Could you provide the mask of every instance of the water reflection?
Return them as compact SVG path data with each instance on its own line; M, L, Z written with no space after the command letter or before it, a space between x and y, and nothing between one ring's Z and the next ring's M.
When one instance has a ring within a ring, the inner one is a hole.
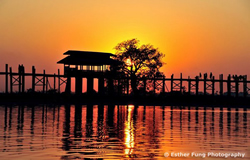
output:
M132 105L128 105L127 108L127 118L125 122L125 127L124 132L125 136L124 141L125 139L125 143L124 143L126 147L124 150L125 155L129 156L133 154L134 144L135 144L134 139L134 127L132 115L132 110L133 112L134 106Z
M76 141L81 141L82 135L82 106L80 105L76 105L75 108L75 119L74 132L74 136L76 139Z
M44 159L45 156L48 159L122 159L126 158L149 159L164 159L163 152L188 152L197 151L204 152L209 151L246 152L249 160L249 118L250 111L244 108L203 107L181 106L144 106L130 105L126 106L118 105L66 105L62 106L44 105L37 106L31 105L28 106L22 105L18 106L0 106L0 114L3 118L0 121L0 148L2 159Z
M101 142L103 141L105 137L103 120L104 120L104 105L99 105L98 108L98 122L97 133L98 131L97 135L98 139L97 137L97 142Z
M87 109L86 113L87 111L86 115L87 113L86 118L86 132L85 136L87 137L91 137L91 136L93 133L93 105L87 105Z
M227 135L230 139L231 132L230 134L231 130L231 108L228 108L227 111L228 111L227 114Z
M70 124L71 107L69 105L65 105L64 110L65 112L64 116L65 115L64 127L63 132L63 136L62 140L63 144L62 149L66 151L69 151L72 143L71 139L70 130L70 126L71 122Z

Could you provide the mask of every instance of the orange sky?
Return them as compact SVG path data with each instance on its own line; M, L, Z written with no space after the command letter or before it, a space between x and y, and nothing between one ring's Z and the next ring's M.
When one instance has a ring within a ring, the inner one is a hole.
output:
M184 76L194 76L201 72L213 72L216 76L220 73L245 74L249 74L250 46L250 4L249 0L207 0L200 1L194 0L128 0L124 1L112 0L73 0L75 1L61 0L46 1L42 0L0 0L0 71L4 71L4 64L8 62L16 71L18 64L23 64L29 72L32 65L36 66L38 72L42 72L43 68L48 73L53 73L57 71L57 68L63 68L55 62L65 57L61 54L68 50L84 50L110 52L115 53L114 46L118 43L128 39L137 38L143 43L150 43L166 54L164 61L168 64L162 69L168 77L172 73L178 74L183 71Z

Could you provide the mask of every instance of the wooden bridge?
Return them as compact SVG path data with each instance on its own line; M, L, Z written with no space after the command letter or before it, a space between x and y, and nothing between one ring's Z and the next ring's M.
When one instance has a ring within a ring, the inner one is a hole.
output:
M93 91L93 78L98 79L98 94L110 94L114 93L122 95L131 94L131 79L128 77L118 78L114 78L107 76L105 76L108 71L102 70L102 74L98 73L93 75L88 73L95 71L86 72L87 74L83 74L80 76L64 74L61 74L59 68L57 73L51 74L47 74L44 69L42 73L37 73L34 65L32 68L32 72L30 73L25 72L25 68L23 65L19 65L18 72L13 72L11 66L10 68L7 63L5 66L5 72L0 72L0 76L5 76L5 82L0 82L1 83L5 83L5 93L13 93L16 86L15 91L19 93L30 92L36 92L38 86L41 86L42 88L41 92L46 93L52 90L60 93L67 91L67 85L64 91L61 85L66 84L71 82L71 78L87 78L87 93L91 94ZM144 78L138 79L138 87L140 87L140 93L152 93L156 94L173 93L190 94L199 95L228 96L236 96L234 97L242 96L247 97L249 94L249 89L250 81L248 80L246 75L228 75L225 80L222 73L217 80L214 75L210 74L210 77L206 74L200 75L193 78L188 77L184 79L181 74L179 78L175 78L173 74L169 77L164 77ZM26 82L27 77L31 77L31 88L27 89L25 81ZM82 93L82 89L78 89L78 92ZM79 81L76 85L76 91L79 84ZM82 80L79 80L81 84L80 85L82 88ZM105 93L105 87L109 91ZM149 83L151 87L148 87Z

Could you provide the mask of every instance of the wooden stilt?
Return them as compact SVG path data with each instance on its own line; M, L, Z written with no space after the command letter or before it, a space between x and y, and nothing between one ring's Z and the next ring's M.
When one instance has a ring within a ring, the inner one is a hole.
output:
M180 73L180 91L182 94L183 90L183 86L182 83L183 85L182 73Z
M49 83L48 84L49 80L48 82L48 76L46 76L45 79L45 90L46 94L48 91L48 87Z
M188 76L188 93L191 94L191 83L190 76Z
M8 79L8 64L6 64L5 67L5 93L8 93L8 82L9 84Z
M227 90L228 94L226 95L231 96L231 75L229 74L227 81Z
M245 75L243 79L243 87L244 97L247 97L248 93L247 88L247 75Z
M42 83L43 86L43 93L45 93L45 87L46 83L45 74L45 69L43 72L43 82L42 80L43 84Z
M214 96L215 86L215 77L213 75L212 80L212 96Z
M174 74L172 74L171 77L171 92L173 92L173 80Z
M56 76L54 72L53 81L53 89L56 90Z
M200 77L196 76L196 95L200 94L199 93L199 78Z
M35 74L36 71L34 66L32 66L32 92L35 92L35 84L36 72Z
M235 96L238 97L239 91L239 78L236 74L235 81Z
M222 96L224 94L223 91L223 74L220 74L219 78L220 86L220 95Z
M129 93L129 86L130 88L129 81L129 77L127 77L127 96Z
M25 90L25 69L23 65L22 67L22 91L24 94Z
M13 93L13 85L12 81L13 77L12 72L12 67L9 68L10 82L10 93Z
M143 81L143 94L146 95L147 88L147 84L146 81L147 83L146 78L144 75L142 79Z
M162 85L162 93L165 93L165 76L163 76Z
M21 68L22 68L19 64L18 71L18 87L19 91L18 89L19 93L21 93L21 84L22 86L21 78L22 80L21 75L22 77Z
M156 91L156 80L154 75L153 83L154 87L153 85L154 89L154 91L153 91L155 95Z
M58 69L58 93L60 93L60 85L61 87L60 80L60 69Z
M199 89L199 85L200 81L204 81L204 91L204 95L208 95L207 91L211 89L211 95L214 96L218 93L216 93L217 88L220 96L224 95L223 89L225 84L227 84L227 95L232 97L232 91L235 92L235 96L238 97L243 96L247 98L249 88L248 86L247 75L233 76L234 80L230 74L226 80L223 79L223 74L219 74L219 79L215 79L213 75L208 78L207 74L204 74L204 78L202 80L199 75L192 80L189 76L187 79L183 79L182 72L179 79L175 78L173 73L170 78L166 79L165 77L157 78L159 77L149 78L144 77L137 80L141 85L144 95L146 95L147 87L147 82L153 85L152 90L156 95L157 91L156 90L159 85L162 93L166 93L166 83L170 83L172 92L177 89L183 92L185 87L184 83L187 82L188 84L188 93L191 94L193 89L195 90L195 94L198 95L200 94ZM60 89L62 84L67 82L66 86L71 83L71 79L64 80L64 75L60 75L60 71L58 68L58 74L46 74L44 69L42 74L37 74L34 66L32 66L32 73L25 73L25 69L22 64L18 66L18 72L12 72L12 68L5 64L5 72L0 72L0 76L1 75L5 76L5 93L13 93L13 87L17 85L17 92L21 93L25 92L25 77L28 76L32 77L32 91L36 92L35 91L35 87L42 84L42 92L45 93L51 88L52 90L52 83L53 83L53 89L57 89L60 94ZM95 78L98 78L98 90L99 94L104 93L104 86L108 86L109 93L118 93L118 95L125 93L129 94L130 90L131 84L131 77L126 77L113 79L113 77L109 77L105 82L106 77L103 75ZM79 78L87 77L87 89L88 93L93 92L94 78L89 75L77 75L76 82L79 86L77 90L82 90L82 84L80 85L80 81ZM92 66L92 70L101 70L100 66L96 67ZM75 76L70 75L66 75L66 77L68 76L71 78ZM50 83L49 82L50 78L54 82ZM218 88L214 85L218 82ZM243 91L242 95L240 93L241 89ZM114 89L115 84L118 88ZM78 68L82 69L83 65ZM244 86L239 88L241 84ZM58 83L56 81L58 77Z
M204 74L204 95L206 95L207 89L207 74Z

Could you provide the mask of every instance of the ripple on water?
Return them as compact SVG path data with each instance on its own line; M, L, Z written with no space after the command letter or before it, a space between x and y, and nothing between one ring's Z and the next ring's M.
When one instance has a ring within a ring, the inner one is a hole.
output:
M198 107L142 106L135 106L131 105L127 106L112 105L100 106L93 105L49 106L43 105L41 106L0 106L0 115L4 115L0 120L0 145L1 159L34 159L38 160L43 159L82 159L86 158L93 159L164 159L163 153L168 152L206 152L210 151L217 152L244 152L248 156L242 159L250 159L249 138L249 120L250 110L236 109L204 107ZM198 158L188 157L187 159L195 160ZM174 158L177 160L182 158Z

